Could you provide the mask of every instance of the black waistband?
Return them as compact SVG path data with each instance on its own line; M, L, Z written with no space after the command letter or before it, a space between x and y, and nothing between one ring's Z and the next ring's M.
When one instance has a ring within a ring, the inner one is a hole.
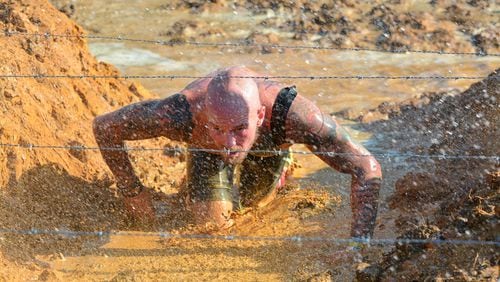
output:
M273 140L275 144L280 145L285 143L285 125L288 112L297 94L295 86L290 87L286 87L281 90L278 95L273 106L272 113L271 122L271 129Z

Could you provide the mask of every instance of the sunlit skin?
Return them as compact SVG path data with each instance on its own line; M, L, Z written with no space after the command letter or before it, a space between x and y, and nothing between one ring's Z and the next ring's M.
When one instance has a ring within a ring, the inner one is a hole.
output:
M146 101L130 105L113 112L97 117L94 122L94 133L100 147L122 147L125 140L136 140L164 136L174 140L187 142L190 147L221 150L220 154L227 163L235 164L243 161L247 155L247 151L259 143L262 137L270 132L270 123L273 105L279 92L285 85L274 81L248 78L235 78L235 76L263 76L247 68L238 66L215 71L206 78L195 80L179 93L185 97L189 106L184 110L171 98ZM313 151L330 151L342 154L336 155L317 155L335 170L352 175L351 194L351 205L353 213L353 221L351 227L351 237L371 236L373 232L378 202L378 192L380 187L381 169L376 159L362 146L353 141L342 127L329 115L321 112L315 104L299 94L293 102L286 119L286 142L279 145L283 150L294 144L304 144ZM132 167L126 151L101 150L103 157L115 176L118 187L124 191L133 190L142 186ZM228 224L229 215L233 208L232 203L228 201L194 202L191 207L198 223L212 222L221 226ZM144 189L137 195L123 198L132 216L150 219L154 219L154 212L148 190Z
M225 150L222 154L225 161L232 164L241 163L255 142L257 135L258 128L262 125L265 115L265 106L262 106L260 101L257 84L252 80L245 79L231 80L226 85L223 79L219 79L223 82L214 81L208 86L206 99L208 132L218 150Z

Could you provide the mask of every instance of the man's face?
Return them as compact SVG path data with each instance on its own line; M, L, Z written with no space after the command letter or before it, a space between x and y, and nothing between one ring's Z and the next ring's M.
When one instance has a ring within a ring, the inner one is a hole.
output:
M220 153L226 163L233 164L239 164L245 159L248 153L247 151L251 149L258 135L258 128L262 123L265 112L265 107L254 111L248 110L248 107L241 106L239 107L221 107L208 110L208 132L218 149L225 151Z

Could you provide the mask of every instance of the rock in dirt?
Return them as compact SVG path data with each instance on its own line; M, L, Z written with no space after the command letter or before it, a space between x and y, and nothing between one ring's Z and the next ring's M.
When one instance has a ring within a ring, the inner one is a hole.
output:
M38 280L41 281L64 281L64 280L61 273L57 271L53 270L45 270L38 276Z
M371 265L367 263L360 263L356 268L356 272L355 281L362 282L371 282L378 281L380 280L380 276L382 272L382 269L376 265Z

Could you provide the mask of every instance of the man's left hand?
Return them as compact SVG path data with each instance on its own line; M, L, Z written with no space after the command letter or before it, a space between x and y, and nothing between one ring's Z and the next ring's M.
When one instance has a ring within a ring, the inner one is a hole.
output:
M155 225L156 221L155 213L152 201L151 194L145 189L136 196L130 197L125 197L123 200L125 208L129 217L136 222L143 224L150 225Z

